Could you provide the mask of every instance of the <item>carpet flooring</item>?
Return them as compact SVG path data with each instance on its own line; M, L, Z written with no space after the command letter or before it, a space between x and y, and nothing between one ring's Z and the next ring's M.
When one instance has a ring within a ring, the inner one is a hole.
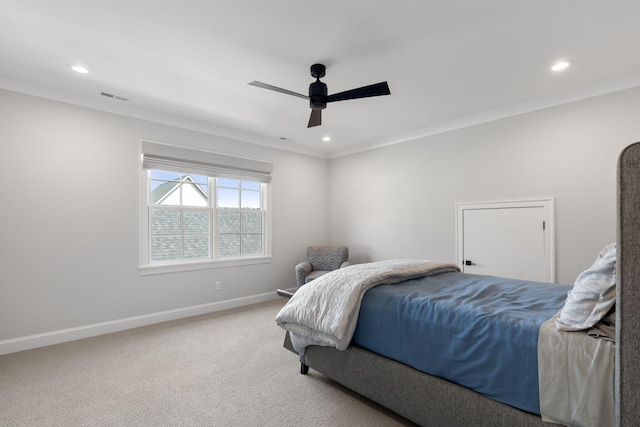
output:
M297 356L282 347L284 331L275 325L274 317L286 300L279 299L261 304L148 326L52 346L0 356L0 426L198 426L408 426L412 423L352 392L312 370L306 375L300 375Z

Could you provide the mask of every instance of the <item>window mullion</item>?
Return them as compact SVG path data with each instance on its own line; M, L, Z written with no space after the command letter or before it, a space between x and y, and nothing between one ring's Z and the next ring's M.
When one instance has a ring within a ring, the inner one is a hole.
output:
M152 229L152 208L149 203L147 206L147 214L146 218L147 222L147 242L146 259L147 263L151 263L152 259L153 246L152 245L153 240Z
M184 208L182 205L182 200L180 200L181 206L179 210L180 214L180 243L181 241L180 250L180 258L183 259L185 258L185 243L184 211L185 213ZM180 183L180 199L182 198L182 186Z
M239 209L240 221L240 236L239 240L240 248L240 256L244 255L244 213L242 208ZM241 193L241 191L238 192Z
M209 253L214 260L218 258L218 186L218 182L215 178L209 177L208 183L209 185L209 228Z

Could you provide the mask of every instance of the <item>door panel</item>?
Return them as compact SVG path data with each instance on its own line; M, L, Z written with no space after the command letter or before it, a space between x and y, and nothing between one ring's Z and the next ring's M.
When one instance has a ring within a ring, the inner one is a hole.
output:
M539 281L553 282L553 259L551 239L552 217L552 208L541 203L523 202L503 202L494 204L472 204L458 205L458 264L465 273L492 275L511 278Z

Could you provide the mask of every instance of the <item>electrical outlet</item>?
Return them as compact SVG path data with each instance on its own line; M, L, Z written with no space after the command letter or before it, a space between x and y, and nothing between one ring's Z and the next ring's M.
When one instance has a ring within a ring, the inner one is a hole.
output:
M221 281L216 281L215 283L215 287L216 291L220 291L222 290L222 286Z

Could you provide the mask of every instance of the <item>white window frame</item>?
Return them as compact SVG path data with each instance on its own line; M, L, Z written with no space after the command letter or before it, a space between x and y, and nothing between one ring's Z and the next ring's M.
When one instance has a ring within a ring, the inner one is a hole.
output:
M141 161L139 185L140 198L139 241L139 273L142 275L248 265L262 264L271 262L271 213L270 180L271 164L266 162L226 155L145 141L141 141ZM263 224L263 253L258 255L248 255L236 257L219 257L217 240L218 226L217 221L219 209L217 207L217 187L214 180L209 179L210 221L210 258L186 259L156 262L150 261L150 250L151 240L150 231L149 176L152 169L174 172L191 173L195 175L206 175L212 178L228 178L260 182L261 206L264 213ZM167 165L159 168L147 165L156 158ZM194 169L190 172L185 169L189 167L191 160ZM173 164L181 170L171 170ZM207 164L206 161L212 159L216 161ZM193 159L200 159L196 163Z

